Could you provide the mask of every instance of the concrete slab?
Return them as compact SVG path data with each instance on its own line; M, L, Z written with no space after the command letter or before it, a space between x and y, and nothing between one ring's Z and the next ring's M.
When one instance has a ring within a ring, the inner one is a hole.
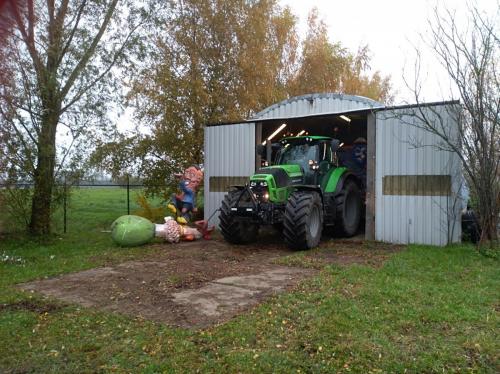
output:
M187 290L172 294L173 302L189 308L196 313L206 316L212 317L216 317L224 315L233 314L236 310L254 305L264 296L282 291L286 288L297 283L297 276L304 276L304 269L293 268L277 267L258 274L226 277L214 280L203 287L195 290Z
M303 273L303 269L282 267L270 270L258 274L241 276L235 276L227 277L212 281L215 283L231 285L244 287L254 289L271 289L280 290L285 288L290 285L294 284L293 280L295 275Z
M253 296L260 292L258 291L229 285L225 285L214 283L209 284L197 290L188 290L172 294L174 302L195 308L198 313L207 316L213 317L222 315L228 310L236 309L250 304Z

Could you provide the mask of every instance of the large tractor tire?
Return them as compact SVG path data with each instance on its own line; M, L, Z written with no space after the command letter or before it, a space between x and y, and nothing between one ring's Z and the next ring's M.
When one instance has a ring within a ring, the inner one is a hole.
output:
M259 226L246 220L240 218L231 214L231 208L235 203L238 198L240 191L230 191L225 197L222 203L219 218L220 221L219 226L222 234L226 241L233 244L243 244L252 242L256 240L258 234Z
M481 237L481 232L479 222L473 210L467 208L467 211L462 214L462 220L461 224L462 228L462 241L471 241L474 245L478 243Z
M284 238L286 243L291 249L300 250L310 249L317 246L320 242L323 226L323 210L321 197L317 192L305 191L296 191L291 194L287 203L284 216L283 229Z
M336 206L336 217L334 229L335 234L339 236L350 237L354 236L358 230L362 214L362 207L361 194L358 185L352 180L347 180L343 187L341 194L337 197Z

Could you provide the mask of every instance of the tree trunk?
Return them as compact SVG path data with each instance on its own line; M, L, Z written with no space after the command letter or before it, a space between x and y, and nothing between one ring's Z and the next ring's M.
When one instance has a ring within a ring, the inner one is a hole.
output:
M485 209L484 216L480 219L481 224L482 234L480 240L480 245L487 245L492 247L498 243L497 227L498 223L498 219L496 213L489 209Z
M50 234L51 228L51 209L52 195L54 184L54 176L56 153L56 132L58 120L58 115L50 114L45 117L42 123L37 152L37 165L34 174L34 191L32 201L32 209L29 230L32 235L38 236L42 236Z

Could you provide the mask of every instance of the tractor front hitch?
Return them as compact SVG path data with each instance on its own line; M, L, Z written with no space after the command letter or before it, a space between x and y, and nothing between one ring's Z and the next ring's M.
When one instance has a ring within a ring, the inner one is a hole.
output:
M259 201L255 197L247 184L240 190L240 194L235 202L234 206L231 206L230 210L232 214L243 217L255 217L259 210ZM245 206L239 206L242 199L247 193L249 197L251 205L249 206L248 202L246 202Z
M276 204L269 202L262 202L257 199L248 185L247 185L239 190L239 194L233 205L230 208L231 215L237 216L259 224L270 224L281 223L284 209L284 204ZM247 194L249 198L246 198Z

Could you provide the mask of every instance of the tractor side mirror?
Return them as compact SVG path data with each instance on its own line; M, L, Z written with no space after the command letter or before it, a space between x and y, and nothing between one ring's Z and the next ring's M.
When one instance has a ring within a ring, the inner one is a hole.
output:
M260 157L265 158L266 156L266 147L263 145L260 144L256 145L256 152Z
M340 143L341 144L339 140L337 139L332 139L331 142L331 149L334 154L340 147Z
M328 161L324 160L320 162L318 166L319 168L319 173L322 174L326 174L330 168L330 163Z

